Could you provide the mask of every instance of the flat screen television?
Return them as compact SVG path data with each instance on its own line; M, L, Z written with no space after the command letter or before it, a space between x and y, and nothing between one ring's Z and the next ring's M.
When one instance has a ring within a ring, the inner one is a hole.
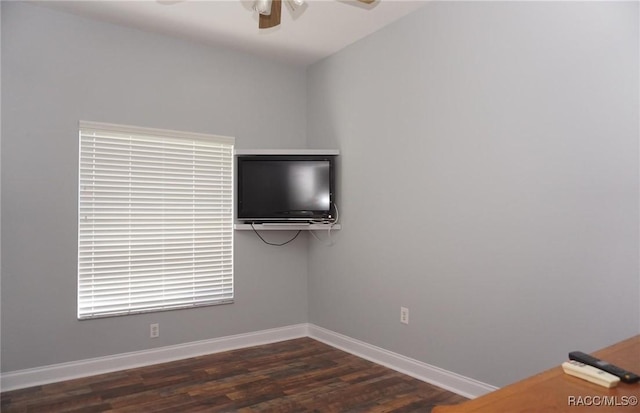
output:
M331 155L237 155L237 220L247 223L286 222L324 222L333 220L332 207L334 201L335 171L335 156Z

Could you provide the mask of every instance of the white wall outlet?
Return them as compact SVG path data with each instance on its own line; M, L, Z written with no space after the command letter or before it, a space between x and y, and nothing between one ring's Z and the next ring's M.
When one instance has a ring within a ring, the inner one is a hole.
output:
M159 337L159 324L157 323L153 323L155 324L150 324L150 333L149 337L151 338L155 338Z
M400 322L404 324L409 324L409 309L405 307L401 307L401 311Z

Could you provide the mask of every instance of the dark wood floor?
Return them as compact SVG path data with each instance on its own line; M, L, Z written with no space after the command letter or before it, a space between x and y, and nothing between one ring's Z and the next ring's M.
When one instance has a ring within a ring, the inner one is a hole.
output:
M1 398L2 413L21 412L163 412L171 413L216 412L413 412L429 413L434 405L459 403L467 399L341 351L309 338L292 340L167 363L2 393Z

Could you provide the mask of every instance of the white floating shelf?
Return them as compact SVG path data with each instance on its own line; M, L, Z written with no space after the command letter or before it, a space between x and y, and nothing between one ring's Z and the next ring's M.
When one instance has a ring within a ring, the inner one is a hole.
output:
M235 155L339 155L339 149L235 149Z
M254 228L259 231L272 230L291 230L295 231L302 230L340 230L342 225L338 224L331 225L329 224L297 224L291 223L279 224L273 223L275 224L254 224L252 229L252 224L235 224L234 227L235 230L253 230Z

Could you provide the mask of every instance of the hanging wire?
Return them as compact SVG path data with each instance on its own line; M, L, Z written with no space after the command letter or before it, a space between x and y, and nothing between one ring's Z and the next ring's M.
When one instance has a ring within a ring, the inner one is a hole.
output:
M293 241L299 236L302 231L298 230L296 234L290 239L289 240L282 243L272 243L265 240L259 233L256 229L253 222L252 221L251 226L251 227L256 235L262 240L265 244L273 246L283 246Z

